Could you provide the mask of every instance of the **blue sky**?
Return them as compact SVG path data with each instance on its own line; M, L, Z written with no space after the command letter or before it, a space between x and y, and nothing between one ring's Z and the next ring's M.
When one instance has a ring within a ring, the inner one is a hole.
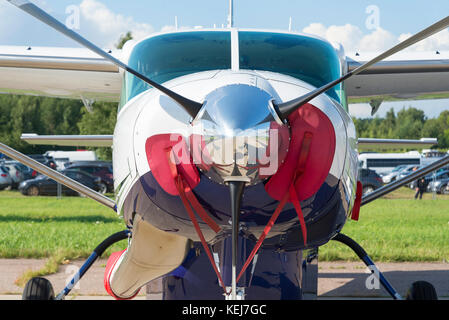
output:
M302 31L313 23L319 23L326 27L350 25L358 27L363 34L369 34L371 30L366 28L366 21L369 16L365 9L373 5L378 8L380 27L397 37L402 34L416 32L449 14L449 0L439 0L426 1L418 0L411 1L399 0L391 1L383 0L344 0L340 1L322 0L307 1L279 0L234 0L235 22L236 27L287 29L291 18L293 30ZM159 31L166 26L174 24L174 16L178 16L179 26L193 26L200 25L209 27L226 23L228 11L228 0L133 0L127 1L109 0L35 0L33 2L45 9L62 21L68 17L66 10L70 5L83 6L87 8L98 8L101 4L113 17L122 16L124 20L128 19L128 27L135 23L150 26L152 31ZM75 45L20 11L4 0L0 0L0 13L2 30L8 32L0 32L0 44L23 45ZM87 37L96 38L104 32L92 28L94 17L84 18L81 11L80 33ZM102 22L102 16L97 14L97 23Z
M416 0L412 1L398 0L343 0L339 1L323 0L304 1L292 0L234 0L234 19L236 27L276 29L288 29L290 16L292 20L292 30L316 34L335 42L341 42L347 51L382 51L439 20L449 14L449 0ZM136 38L142 38L152 33L172 29L176 15L179 27L191 27L200 25L206 27L226 25L228 10L228 0L129 0L33 0L33 2L63 22L74 17L74 7L79 17L78 32L98 45L106 48L111 47L116 43L120 35L131 30ZM0 45L48 46L77 47L78 45L8 3L4 0L0 0ZM419 51L428 50L449 50L449 28L410 49ZM441 108L449 102L440 101L434 103L435 108L426 107L427 110ZM379 109L379 116L387 111L390 106L386 104ZM369 107L357 107L352 110L366 109L367 113L360 113L361 116L369 115ZM405 102L404 106L418 106L424 104ZM427 111L428 117L434 117L440 113ZM393 105L396 109L401 107L401 103Z

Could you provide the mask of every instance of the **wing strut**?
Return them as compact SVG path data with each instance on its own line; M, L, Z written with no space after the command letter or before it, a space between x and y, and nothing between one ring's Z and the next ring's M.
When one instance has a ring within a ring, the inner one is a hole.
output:
M0 143L0 152L17 161L37 171L66 186L71 189L76 191L94 200L107 207L116 211L116 205L114 201L98 192L89 188L78 182L38 162L27 156L4 144Z
M429 165L417 170L411 174L403 178L388 184L368 194L362 198L361 204L362 206L395 190L402 186L407 184L415 180L427 175L433 171L437 170L437 169L449 164L449 155L436 161Z
M10 3L63 34L104 58L112 63L137 77L168 96L182 107L190 115L195 118L202 106L202 104L191 100L178 94L175 92L153 81L141 73L135 70L114 57L69 28L32 3L26 0L6 0Z

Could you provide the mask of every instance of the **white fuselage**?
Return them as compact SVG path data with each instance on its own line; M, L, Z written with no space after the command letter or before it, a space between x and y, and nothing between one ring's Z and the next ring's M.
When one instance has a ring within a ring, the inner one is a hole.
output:
M191 117L178 105L169 98L156 90L148 89L130 100L119 112L114 134L113 146L113 154L114 180L117 197L118 212L120 212L127 194L138 179L151 170L149 166L145 152L145 145L146 139L156 134L171 133L177 133L188 136L191 125ZM192 100L202 102L205 96L216 88L232 84L245 84L255 86L271 94L276 101L287 101L313 90L313 86L292 77L273 72L244 70L240 71L224 70L213 70L183 76L164 83L166 87ZM322 111L330 118L335 131L336 148L331 168L329 173L341 181L345 189L347 208L351 207L354 196L357 178L357 156L355 127L348 113L334 100L325 95L321 95L310 102Z

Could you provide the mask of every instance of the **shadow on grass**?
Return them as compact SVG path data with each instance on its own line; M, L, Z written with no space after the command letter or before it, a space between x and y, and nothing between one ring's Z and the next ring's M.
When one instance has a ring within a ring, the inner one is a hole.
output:
M92 223L98 223L96 222L105 223L115 223L123 221L118 218L110 218L99 215L85 216L72 216L44 217L40 218L34 217L29 217L18 215L10 214L12 215L0 215L0 222L34 222L38 223L57 222L69 222Z

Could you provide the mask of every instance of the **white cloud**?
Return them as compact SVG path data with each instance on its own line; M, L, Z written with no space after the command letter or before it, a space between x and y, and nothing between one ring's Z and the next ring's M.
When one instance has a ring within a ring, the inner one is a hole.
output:
M346 24L342 26L331 25L327 30L325 38L332 42L337 43L341 43L345 49L345 50L350 51L357 50L359 46L359 43L363 35L362 31L356 26L350 24Z
M449 50L449 29L445 29L435 34L428 38L423 40L408 48L407 50L412 51L428 51L445 50ZM412 36L410 32L399 36L399 41L403 41Z
M319 37L326 38L326 34L327 28L321 23L311 23L311 24L303 29L302 32L319 36Z
M379 28L368 34L363 36L358 45L360 50L369 51L384 51L392 47L399 42L393 34L388 31L381 28Z
M378 28L368 33L364 33L359 27L349 24L339 26L333 25L327 27L320 23L312 23L304 28L302 32L316 35L326 39L333 43L341 43L347 52L356 51L384 51L413 35L409 33L396 36L386 29ZM446 29L410 47L408 50L415 51L449 50L449 29Z
M101 46L110 47L114 46L117 42L120 36L131 30L134 39L138 40L143 38L154 32L154 28L150 24L136 22L133 18L114 13L103 3L95 0L83 0L80 5L81 20L80 24L82 33L87 33L96 39L96 43Z
M379 51L387 49L394 45L397 41L394 35L388 31L381 28L376 29L370 33L366 34L357 26L349 24L341 25L342 26L332 25L327 27L320 23L313 23L301 30L305 33L313 34L324 38L333 43L341 43L346 51Z

